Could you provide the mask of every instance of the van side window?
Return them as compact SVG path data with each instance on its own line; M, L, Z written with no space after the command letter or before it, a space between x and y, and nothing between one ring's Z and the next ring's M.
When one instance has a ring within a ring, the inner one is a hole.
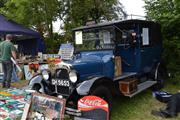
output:
M142 45L145 46L150 44L149 37L149 28L142 28Z
M162 39L160 26L159 26L156 24L152 25L147 25L143 26L141 30L142 30L141 33L141 37L142 39L141 43L142 47L154 46L161 43Z

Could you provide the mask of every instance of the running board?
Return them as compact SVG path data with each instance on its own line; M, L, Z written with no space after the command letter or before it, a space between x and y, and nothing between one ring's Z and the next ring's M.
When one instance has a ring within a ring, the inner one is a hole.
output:
M145 82L144 82L138 85L137 91L131 94L124 94L124 96L130 97L130 98L141 92L154 85L158 82L154 81L147 81Z

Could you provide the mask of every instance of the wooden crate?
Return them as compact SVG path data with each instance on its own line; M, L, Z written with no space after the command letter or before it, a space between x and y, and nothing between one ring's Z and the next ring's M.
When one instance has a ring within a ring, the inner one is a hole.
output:
M120 91L124 94L131 94L137 91L137 86L138 82L136 78L128 78L122 81L119 81L119 87Z

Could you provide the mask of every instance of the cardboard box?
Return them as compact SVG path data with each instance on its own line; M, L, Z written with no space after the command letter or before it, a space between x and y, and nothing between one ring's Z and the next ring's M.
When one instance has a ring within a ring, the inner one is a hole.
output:
M137 79L133 77L134 78L128 78L122 81L119 81L119 87L120 91L124 94L131 94L137 91L137 83L138 83Z

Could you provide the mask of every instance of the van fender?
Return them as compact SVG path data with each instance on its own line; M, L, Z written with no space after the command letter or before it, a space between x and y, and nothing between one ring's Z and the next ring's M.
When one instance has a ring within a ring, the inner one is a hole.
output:
M114 90L110 88L113 88L113 82L110 78L104 77L94 77L94 78L84 81L83 82L78 84L76 90L79 95L88 95L93 88L98 87L98 85L102 85L107 86L112 90Z
M158 78L158 73L161 72L162 74L163 79L167 79L169 76L170 78L170 76L167 69L166 65L162 59L161 61L154 63L154 65L151 70L150 73L151 78L153 78L155 80L159 79Z
M159 67L161 63L159 63L161 62L157 63L157 65L155 69L154 79L157 80L158 78L158 73Z
M41 86L40 92L44 93L45 92L44 89L44 84L43 86L42 81L43 79L41 75L37 75L32 78L31 79L28 85L28 89L32 90L34 85L38 84L39 85Z

